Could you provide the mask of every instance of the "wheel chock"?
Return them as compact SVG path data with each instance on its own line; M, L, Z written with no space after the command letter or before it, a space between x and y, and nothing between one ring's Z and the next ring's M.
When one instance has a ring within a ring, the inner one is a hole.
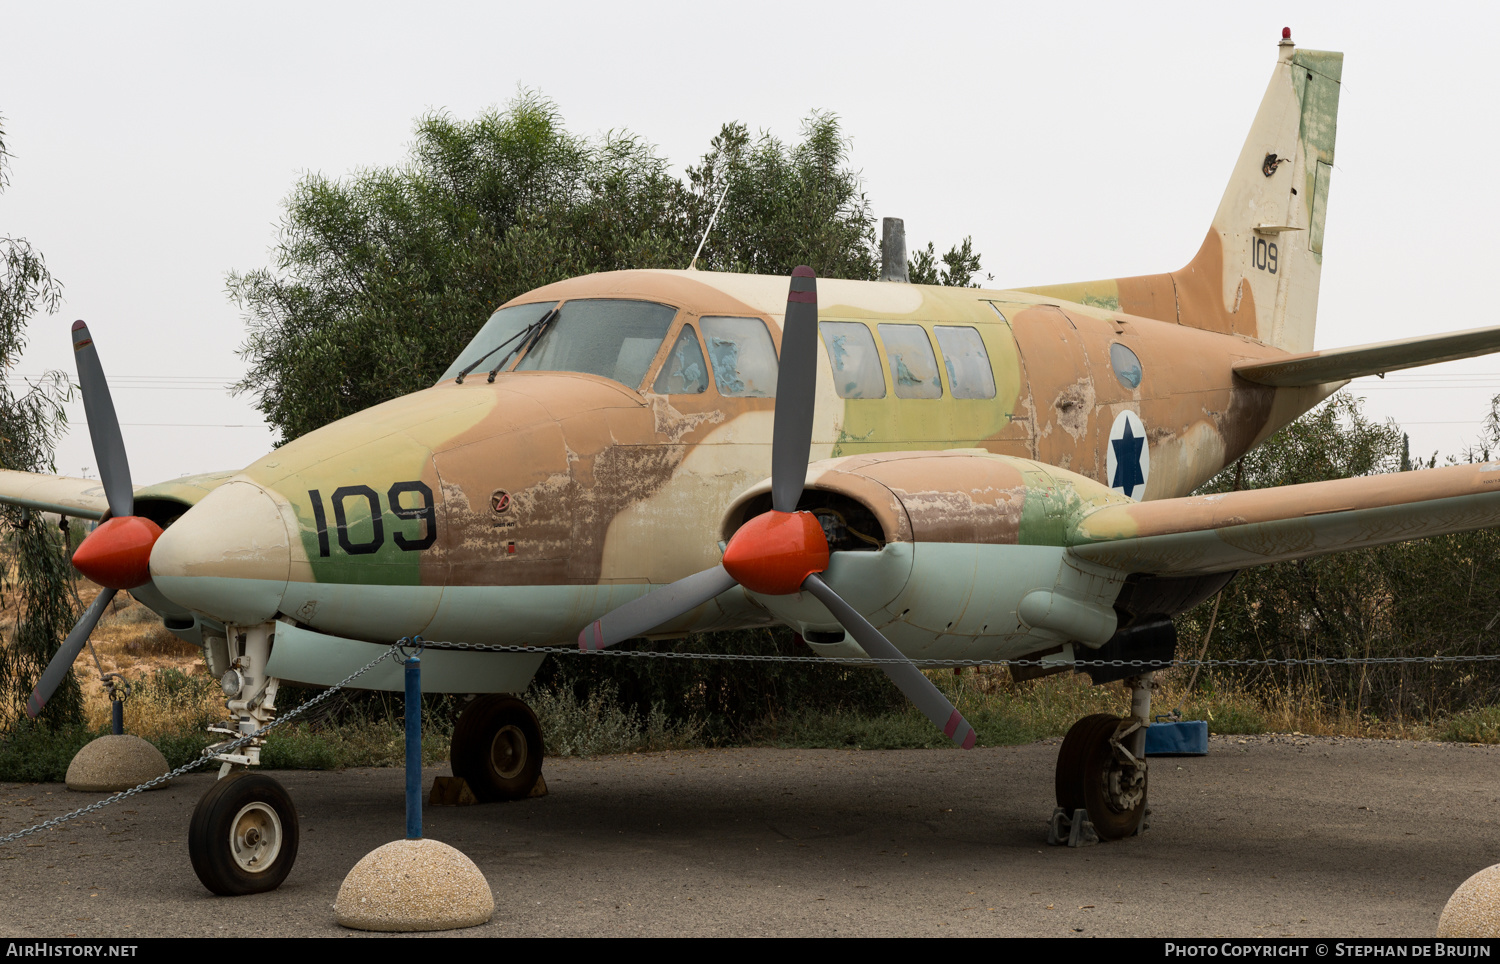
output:
M539 773L536 781L528 795L529 798L534 798L548 795L548 789L543 776Z
M435 779L428 801L428 806L465 806L478 804L478 800L466 781L459 777L440 777Z
M1073 847L1090 846L1099 843L1098 835L1084 808L1076 809L1071 816L1062 807L1056 807L1049 824L1048 845Z

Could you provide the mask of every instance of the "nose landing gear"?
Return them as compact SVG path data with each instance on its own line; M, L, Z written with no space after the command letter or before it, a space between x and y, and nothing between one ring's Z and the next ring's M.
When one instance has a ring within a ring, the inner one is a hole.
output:
M296 859L299 840L298 819L288 793L275 779L260 773L241 771L219 780L200 801L194 812L189 831L189 851L194 870L203 885L215 894L231 896L272 891L283 882Z

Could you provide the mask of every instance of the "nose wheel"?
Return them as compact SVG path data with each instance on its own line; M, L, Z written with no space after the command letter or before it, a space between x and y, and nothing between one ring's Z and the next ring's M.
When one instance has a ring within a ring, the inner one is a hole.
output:
M1056 798L1058 807L1068 814L1084 808L1100 840L1116 840L1129 836L1139 828L1146 809L1147 773L1146 761L1131 750L1131 737L1139 726L1137 721L1104 714L1096 714L1078 720L1065 737L1056 765Z
M543 742L539 724L533 711L521 700L513 696L494 694L478 697L464 709L456 725L452 739L450 757L453 774L465 780L480 802L496 802L524 798L530 795L540 776L543 758Z
M230 896L272 891L284 881L297 857L299 830L297 816L289 796L277 780L263 774L241 771L219 780L197 804L189 827L189 851L194 870L203 885L216 894Z

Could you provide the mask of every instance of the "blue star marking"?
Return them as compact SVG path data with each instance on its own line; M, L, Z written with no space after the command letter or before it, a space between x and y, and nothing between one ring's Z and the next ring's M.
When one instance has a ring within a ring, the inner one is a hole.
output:
M1122 488L1127 497L1133 498L1133 491L1136 486L1144 484L1145 480L1141 467L1141 456L1145 441L1144 437L1133 436L1130 421L1126 420L1122 439L1111 439L1117 465L1111 484L1112 488Z

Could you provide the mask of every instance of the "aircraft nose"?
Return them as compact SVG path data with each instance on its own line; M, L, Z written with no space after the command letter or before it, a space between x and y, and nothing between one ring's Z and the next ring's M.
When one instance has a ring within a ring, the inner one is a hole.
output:
M185 608L227 623L244 626L266 622L275 617L286 589L291 555L289 529L282 511L285 504L262 486L239 478L216 488L166 529L150 551L151 578L163 594Z

